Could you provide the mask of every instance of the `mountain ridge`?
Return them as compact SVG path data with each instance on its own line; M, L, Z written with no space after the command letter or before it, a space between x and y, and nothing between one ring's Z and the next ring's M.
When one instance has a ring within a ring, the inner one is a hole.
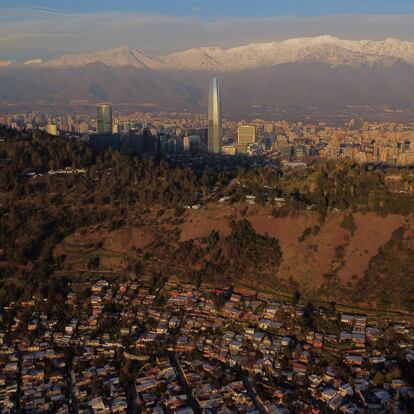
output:
M292 38L276 42L254 43L225 49L218 47L206 47L194 48L158 56L147 53L143 50L124 46L92 52L67 54L41 63L44 67L71 67L83 66L93 63L101 63L114 67L132 66L136 68L165 71L185 70L194 71L216 71L220 72L235 71L275 66L280 64L302 62L315 62L328 64L332 67L343 65L357 67L363 65L391 65L399 61L414 65L414 42L407 41L391 38L379 41L369 40L346 40L328 35L311 37Z
M156 56L127 46L89 53L67 55L44 62L37 59L15 65L8 63L0 68L0 103L32 103L42 101L64 105L71 101L82 100L93 102L107 101L160 110L188 108L204 112L208 99L208 83L213 75L221 78L224 98L223 111L233 117L249 117L259 113L268 116L281 108L323 108L329 111L334 107L345 107L351 105L384 108L414 109L414 42L405 42L395 39L388 39L381 41L348 41L329 36L320 36L313 38L289 39L281 42L255 43L225 50L217 47L196 48L163 56Z
M365 65L359 67L343 66L331 67L323 63L299 62L236 72L229 71L220 73L223 95L223 110L226 116L249 117L252 112L267 115L275 108L326 108L330 110L334 107L351 105L396 108L414 108L414 65L400 62L388 67L383 65L369 67ZM208 83L216 71L159 71L129 66L119 67L111 67L101 63L96 63L78 67L44 67L40 65L0 68L0 102L17 103L35 103L43 100L50 103L64 105L73 100L87 100L91 102L111 101L115 105L124 104L149 107L158 110L175 110L179 108L191 108L198 111L205 111L208 100Z

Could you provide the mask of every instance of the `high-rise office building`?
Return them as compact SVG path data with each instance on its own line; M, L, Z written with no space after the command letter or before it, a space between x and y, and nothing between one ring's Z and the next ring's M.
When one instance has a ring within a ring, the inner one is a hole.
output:
M243 125L238 128L238 133L237 152L242 153L247 153L247 149L249 145L256 143L256 127L253 125Z
M238 128L238 144L242 144L247 145L252 144L256 142L256 127L253 125L243 125Z
M191 135L189 136L185 136L183 142L183 146L184 152L197 153L200 149L201 139L199 135Z
M213 78L210 83L209 90L209 97L208 120L208 151L214 153L221 153L221 105L220 86L218 78Z
M99 104L97 107L97 133L100 135L108 135L112 134L112 109L110 105L106 104Z
M129 134L131 131L131 126L130 122L126 121L125 123L124 121L123 127L123 131L125 134Z

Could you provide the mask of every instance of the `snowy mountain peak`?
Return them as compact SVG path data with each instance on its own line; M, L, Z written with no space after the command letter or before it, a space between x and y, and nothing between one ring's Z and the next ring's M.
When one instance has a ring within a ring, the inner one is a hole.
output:
M0 67L7 67L16 65L17 62L13 60L0 60Z
M41 59L31 59L29 60L24 62L24 65L39 65L43 63L43 60Z
M94 63L102 63L109 66L129 66L159 70L230 71L236 71L296 62L320 62L331 66L348 65L352 66L369 65L387 65L397 61L402 61L414 66L414 43L391 38L379 41L367 40L345 40L329 35L288 39L278 42L256 43L225 49L218 47L208 47L194 48L161 56L156 56L148 54L144 51L126 46L94 52L67 55L45 62L49 66L81 66Z
M65 55L61 57L47 61L45 65L52 66L82 66L94 63L102 63L106 65L118 67L123 66L132 66L140 68L147 67L152 67L157 65L158 59L138 49L134 49L127 46L123 46L119 47L95 52Z

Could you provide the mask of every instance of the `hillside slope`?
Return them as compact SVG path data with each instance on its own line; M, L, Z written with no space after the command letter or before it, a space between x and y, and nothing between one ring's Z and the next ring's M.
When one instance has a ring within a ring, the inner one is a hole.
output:
M414 90L414 66L404 63L396 63L389 67L379 66L340 66L332 67L327 64L315 62L299 62L226 73L220 75L223 100L223 110L226 115L244 116L253 110L265 113L273 108L282 107L308 108L317 106L330 109L348 105L413 108ZM65 105L72 100L87 100L91 102L112 101L114 105L127 104L162 109L176 110L185 108L197 111L206 111L207 105L209 80L218 73L211 71L157 71L129 66L121 67L112 67L99 63L79 67L33 68L24 67L0 69L0 100L12 103L35 102L40 100Z
M92 251L82 250L82 243L103 243L94 253L101 256L103 270L124 271L132 261L139 261L144 269L161 271L176 279L197 282L191 278L201 278L201 282L223 287L229 285L276 293L291 293L298 289L307 298L362 304L374 307L390 306L394 308L406 308L396 297L390 305L381 301L381 289L386 290L387 282L383 282L374 294L361 299L358 290L365 284L369 290L371 286L366 283L366 273L375 274L375 266L382 249L392 238L394 232L401 228L406 229L402 242L408 250L412 244L411 238L414 233L414 219L396 215L382 217L372 213L354 215L356 229L352 233L341 225L345 217L344 213L330 213L322 224L316 213L308 213L280 218L273 218L267 209L252 208L246 217L258 234L265 235L278 240L282 255L281 261L277 266L271 265L259 270L259 263L254 271L231 275L227 273L221 277L195 276L194 270L206 269L199 265L204 260L198 255L198 261L192 262L193 253L190 246L205 245L206 241L214 232L218 232L222 240L231 233L231 220L242 220L240 206L210 206L204 210L187 210L182 224L172 224L164 218L156 225L138 229L125 228L112 232L107 230L85 229L68 237L55 250L55 255L65 254L67 263L75 270L85 270ZM154 245L154 239L161 240L163 234L178 231L179 236L177 240L170 239L167 246ZM176 252L175 246L186 246L187 260L180 261ZM69 246L77 245L80 249L71 250ZM400 261L408 260L401 255ZM390 281L394 275L389 274Z

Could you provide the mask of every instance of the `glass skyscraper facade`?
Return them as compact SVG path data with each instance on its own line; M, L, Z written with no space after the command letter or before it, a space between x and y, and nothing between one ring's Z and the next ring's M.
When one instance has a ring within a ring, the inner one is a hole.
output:
M209 98L208 121L208 151L212 153L221 153L221 105L220 86L218 78L213 78L210 83L209 90Z
M99 104L97 107L97 133L101 135L107 135L112 134L112 109L110 105L106 104Z

